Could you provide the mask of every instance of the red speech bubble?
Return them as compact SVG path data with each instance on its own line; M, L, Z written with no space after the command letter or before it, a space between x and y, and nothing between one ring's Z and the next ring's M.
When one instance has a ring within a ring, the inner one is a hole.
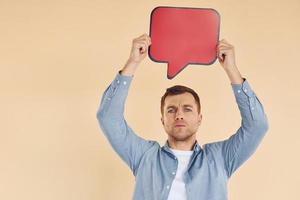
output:
M194 64L209 65L215 62L217 58L217 46L219 38L220 16L216 10L209 8L191 8L169 7L160 7L153 8L151 15L150 29L151 45L148 52L151 59L156 62L164 62L168 63L168 68L167 75L168 79L172 79L189 64Z

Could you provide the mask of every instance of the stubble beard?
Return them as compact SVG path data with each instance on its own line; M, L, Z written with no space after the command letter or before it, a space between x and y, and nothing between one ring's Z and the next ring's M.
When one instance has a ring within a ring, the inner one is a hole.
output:
M179 131L173 130L173 133L168 135L175 141L187 141L192 138L195 133L191 133L191 132L184 131L184 133L181 132L183 131Z

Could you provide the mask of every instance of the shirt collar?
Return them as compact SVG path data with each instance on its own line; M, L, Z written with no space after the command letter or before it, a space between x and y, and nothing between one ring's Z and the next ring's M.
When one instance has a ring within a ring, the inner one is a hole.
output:
M193 151L197 153L201 151L199 150L203 150L202 149L197 140L196 139L194 146L193 147ZM168 152L173 154L171 150L169 144L167 139L163 147L162 148Z

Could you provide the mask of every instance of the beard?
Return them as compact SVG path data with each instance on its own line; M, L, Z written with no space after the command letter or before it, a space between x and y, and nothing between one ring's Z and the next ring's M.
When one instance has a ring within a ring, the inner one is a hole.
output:
M196 135L196 132L192 132L186 129L186 127L179 127L181 128L176 128L170 133L167 134L174 139L176 141L186 141L190 139L195 133Z

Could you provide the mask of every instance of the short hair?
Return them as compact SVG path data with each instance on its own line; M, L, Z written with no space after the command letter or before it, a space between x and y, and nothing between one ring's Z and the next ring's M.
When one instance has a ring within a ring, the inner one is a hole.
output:
M165 106L165 100L167 96L172 96L182 94L187 92L188 93L192 94L195 100L197 106L197 110L199 114L200 113L201 107L200 103L200 99L197 93L192 89L188 87L180 85L176 85L166 89L166 91L162 97L161 98L161 114L163 114L164 104Z

